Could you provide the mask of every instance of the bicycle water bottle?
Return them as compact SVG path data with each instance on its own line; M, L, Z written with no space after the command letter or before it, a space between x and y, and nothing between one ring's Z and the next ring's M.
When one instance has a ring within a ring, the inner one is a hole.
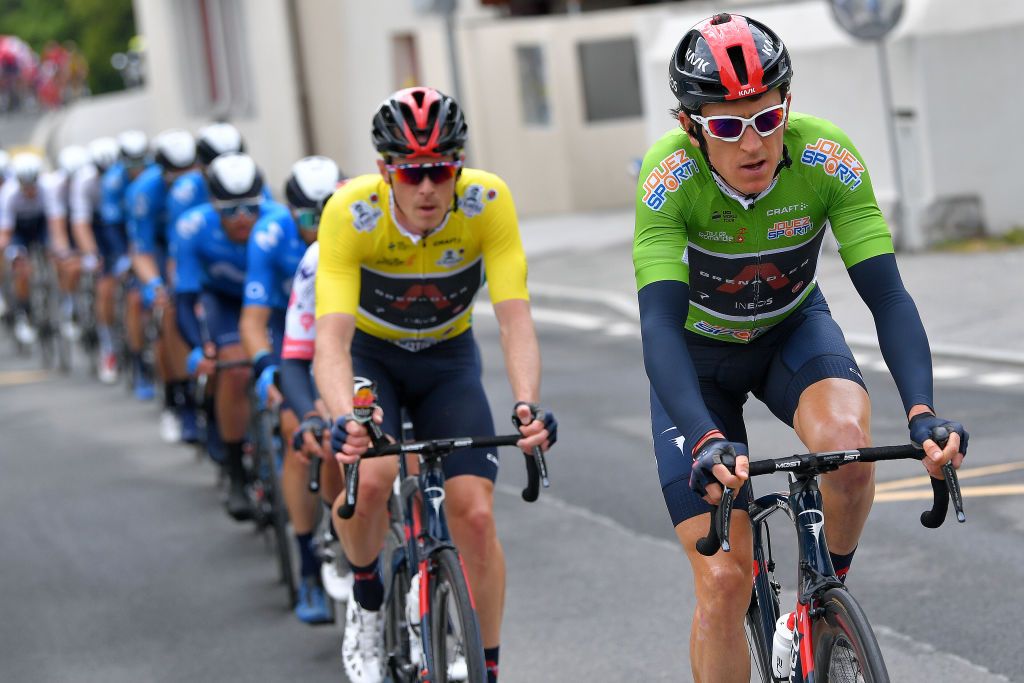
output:
M795 620L795 613L791 612L782 615L777 619L773 643L772 667L775 678L788 679L791 672L791 661Z
M418 571L411 579L409 590L406 595L406 617L408 626L410 662L418 667L422 657L422 646L420 636L420 600L419 596L420 584L420 575Z

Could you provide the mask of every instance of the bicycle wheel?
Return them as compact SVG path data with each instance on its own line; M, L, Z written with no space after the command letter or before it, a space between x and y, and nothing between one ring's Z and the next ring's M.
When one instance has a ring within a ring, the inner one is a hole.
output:
M821 602L824 613L812 621L812 636L814 667L817 674L815 680L837 683L888 683L889 677L879 646L866 616L857 602L846 589L832 588L825 592Z
M487 678L482 641L478 623L467 584L458 555L451 548L444 548L434 552L430 592L429 614L430 634L430 670L434 681L469 681L473 683L484 683Z
M773 642L773 631L767 631L764 625L770 622L773 628L777 617L771 616L778 613L778 604L770 605L763 612L758 597L758 592L755 587L751 593L751 599L744 620L744 626L752 662L752 671L762 683L774 683L775 679L772 670Z
M381 564L386 592L384 623L384 652L387 669L395 683L417 680L418 667L411 663L408 624L406 610L406 600L410 587L412 574L404 552L404 530L402 524L392 523L381 557Z
M279 574L279 580L285 587L287 594L289 607L294 608L297 602L297 580L292 555L293 540L289 530L289 520L281 489L275 453L274 429L271 416L264 412L259 415L260 433L257 444L258 452L258 461L257 470L263 482L264 494L269 504L269 520L273 531Z

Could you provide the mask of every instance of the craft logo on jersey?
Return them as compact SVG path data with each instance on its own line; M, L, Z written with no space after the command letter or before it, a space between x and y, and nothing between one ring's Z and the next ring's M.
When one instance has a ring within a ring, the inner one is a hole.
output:
M862 182L861 176L865 170L864 166L851 152L835 141L819 138L816 143L806 145L805 149L801 155L801 162L809 166L822 166L827 174L837 178L851 189L856 189Z
M691 178L698 172L699 168L695 160L689 158L684 150L680 149L671 153L652 169L643 184L644 190L643 203L651 209L656 210L660 209L666 201L666 194L678 190L682 182Z
M775 222L773 228L767 232L767 236L768 240L773 240L784 237L788 237L801 236L806 234L812 229L811 221L809 215L801 218Z
M370 232L375 229L379 220L383 213L381 209L372 206L365 201L361 200L355 202L350 206L350 210L354 218L353 225L357 231L364 232Z

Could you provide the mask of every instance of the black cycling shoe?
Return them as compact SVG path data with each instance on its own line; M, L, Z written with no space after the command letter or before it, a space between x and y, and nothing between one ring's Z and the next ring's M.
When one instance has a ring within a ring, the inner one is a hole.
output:
M229 485L228 490L228 494L225 503L225 507L229 515L237 521L245 521L253 518L253 510L243 482L239 480L232 480Z

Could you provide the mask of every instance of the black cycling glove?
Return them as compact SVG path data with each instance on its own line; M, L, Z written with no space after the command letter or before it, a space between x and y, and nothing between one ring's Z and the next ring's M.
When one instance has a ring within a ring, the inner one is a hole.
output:
M722 439L712 439L705 443L694 457L689 483L691 489L703 498L707 493L706 486L715 483L721 484L714 475L712 471L714 466L718 464L724 465L731 470L735 467L737 456L748 456L748 450L746 444L732 442Z
M917 447L922 447L923 442L929 439L935 441L940 448L944 447L948 433L957 433L960 438L960 445L959 452L966 456L969 436L962 424L940 418L930 413L921 413L911 418L908 425L912 442ZM947 432L947 436L943 437L940 433L937 437L935 429L944 428Z

